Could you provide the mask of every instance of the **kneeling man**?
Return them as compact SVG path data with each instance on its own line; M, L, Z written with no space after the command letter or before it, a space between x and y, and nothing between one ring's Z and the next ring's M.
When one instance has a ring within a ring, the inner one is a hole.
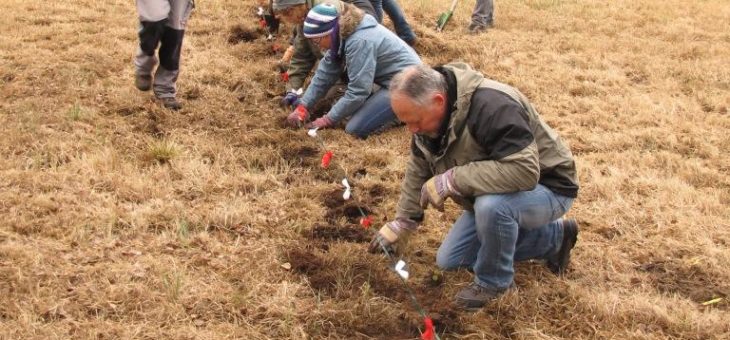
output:
M522 93L512 87L486 78L462 62L435 68L422 65L408 67L394 77L390 84L391 106L400 121L406 124L412 134L411 153L402 187L395 220L384 225L369 246L371 252L393 245L415 230L423 220L425 208L430 205L441 210L445 199L451 198L465 209L452 227L437 252L437 265L446 270L465 268L475 274L474 282L456 295L456 303L467 309L476 309L502 294L513 285L514 261L542 258L555 274L563 273L569 262L571 249L577 241L578 227L574 219L565 220L561 217L568 211L577 195L578 187L575 164L571 153L558 136L541 118Z

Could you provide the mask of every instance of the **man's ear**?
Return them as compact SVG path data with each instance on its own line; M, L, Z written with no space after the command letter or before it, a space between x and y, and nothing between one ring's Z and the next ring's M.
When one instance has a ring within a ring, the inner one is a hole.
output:
M446 105L447 99L445 94L437 92L432 95L432 101L437 107L442 108Z
M435 103L441 104L446 102L446 95L445 97L443 93L439 93L437 92L433 94L432 99Z

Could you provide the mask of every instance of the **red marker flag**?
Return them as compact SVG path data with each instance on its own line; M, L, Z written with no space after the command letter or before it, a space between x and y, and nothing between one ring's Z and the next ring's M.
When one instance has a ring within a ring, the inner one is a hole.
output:
M360 224L361 224L363 228L367 229L371 226L372 222L372 216L367 216L360 219Z
M281 81L284 82L288 82L289 80L289 76L287 71L280 73Z
M434 335L435 333L432 319L430 317L426 317L424 320L425 328L424 332L422 333L421 338L423 340L432 340L434 339Z
M323 156L322 158L321 165L323 168L327 168L330 164L331 160L333 156L333 152L331 151L327 151Z
M266 20L264 18L260 18L259 23L259 24L261 28L265 28L266 26Z

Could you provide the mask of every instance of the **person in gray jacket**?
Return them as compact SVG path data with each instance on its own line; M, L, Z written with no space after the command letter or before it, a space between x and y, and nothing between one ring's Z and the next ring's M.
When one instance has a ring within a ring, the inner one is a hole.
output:
M140 40L134 60L135 70L135 86L142 91L148 91L152 88L156 97L163 103L164 107L174 110L179 110L182 106L176 98L176 83L179 73L179 68L182 43L186 25L194 6L194 0L136 0L136 5L139 17L140 27L138 34ZM155 54L159 45L159 59ZM159 66L154 70L159 60Z
M309 118L308 108L320 99L339 78L344 68L347 72L348 80L345 95L335 103L327 114L310 123L307 127L322 128L334 127L338 123L349 118L345 131L362 139L398 121L390 106L390 98L387 89L393 76L408 66L420 64L421 60L412 48L385 27L378 24L374 17L366 14L350 4L344 4L343 12L339 13L336 7L329 4L321 4L310 10L305 21L303 33L306 37L328 51L320 62L313 78L296 109L288 116L287 121L291 126L298 126Z
M475 273L474 282L456 295L456 304L466 309L477 309L501 295L513 285L514 261L533 259L545 260L549 269L559 275L569 264L571 251L577 240L578 226L575 220L562 218L572 205L579 190L574 159L555 131L545 123L524 95L514 88L487 78L464 63L452 63L436 68L421 65L407 68L391 80L391 104L396 114L412 133L411 154L402 185L395 220L382 227L368 247L371 252L395 245L418 228L424 217L424 209L431 206L443 211L445 199L450 198L463 207L464 211L448 232L437 253L436 264L446 271L464 268Z

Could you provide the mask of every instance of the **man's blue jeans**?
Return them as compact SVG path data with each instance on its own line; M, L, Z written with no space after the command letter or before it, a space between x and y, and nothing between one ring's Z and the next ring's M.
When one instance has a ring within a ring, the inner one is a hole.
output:
M534 190L507 194L482 195L476 198L473 212L465 211L452 227L437 252L437 265L445 270L464 268L471 269L475 274L475 282L483 287L499 290L506 290L512 284L514 275L513 262L531 259L543 259L559 251L563 236L562 221L558 220L571 208L574 199L556 194L543 185L538 184Z
M358 109L347 123L345 128L346 132L360 138L365 139L372 133L380 132L392 126L394 126L399 122L390 104L390 96L387 88L382 88L370 95L370 96L362 106Z
M387 14L393 23L397 36L407 43L412 44L416 38L415 34L406 20L404 12L399 5L396 0L370 0L371 3L375 11L376 19L379 23L382 23L383 17L383 10Z

